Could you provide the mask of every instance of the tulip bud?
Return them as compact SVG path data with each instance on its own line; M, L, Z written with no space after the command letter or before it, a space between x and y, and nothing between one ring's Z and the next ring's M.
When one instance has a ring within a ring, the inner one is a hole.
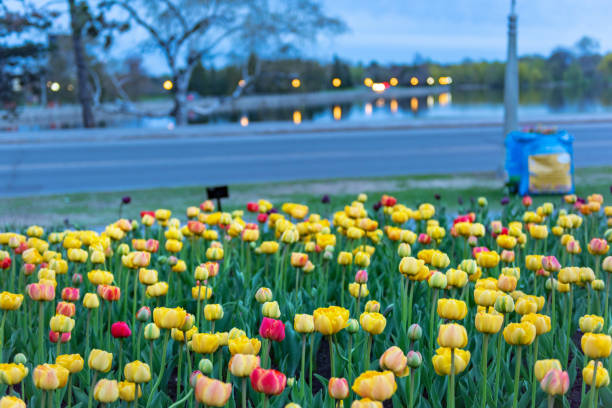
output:
M295 378L293 377L289 377L288 379L287 377L287 381L286 383L287 387L291 387L290 388L294 386L295 384Z
M211 321L219 320L223 318L224 312L222 306L218 304L207 304L204 309L204 315L206 320Z
M428 278L428 283L431 288L440 289L445 289L447 285L447 280L446 275L438 271L434 271L432 275Z
M347 330L349 334L355 334L359 331L360 327L359 322L355 319L349 319L347 323L347 325L346 330Z
M412 341L417 341L421 339L422 337L422 329L420 325L416 323L414 323L408 328L407 332L408 338Z
M81 284L83 280L83 278L81 274L80 273L76 273L72 275L72 281L73 285L77 286Z
M278 319L279 318L281 314L278 302L274 301L268 301L262 304L262 312L263 316L274 319Z
M198 368L201 372L202 374L207 375L211 374L213 370L213 364L209 359L203 358L199 361L198 366Z
M160 330L155 323L150 323L145 326L144 331L144 336L146 340L154 340L159 338L160 336Z
M509 295L502 295L504 296L500 296L495 300L494 307L497 312L500 313L504 314L513 312L515 308L514 302L513 298Z
M407 243L400 243L400 245L398 247L398 255L403 258L411 256L411 248L409 244Z
M136 319L141 322L146 322L150 320L151 318L151 311L149 307L145 306L143 306L138 310L136 315Z
M410 368L414 369L419 368L422 364L423 361L422 356L420 352L411 350L412 351L409 351L406 357L407 357L407 364Z
M380 304L379 302L374 300L371 300L367 302L365 306L365 311L371 313L378 313L380 310Z
M368 279L368 274L366 270L363 269L358 271L357 272L355 276L355 282L360 284L364 284L367 283Z
M18 353L14 356L13 360L15 364L21 364L25 365L28 361L26 356L22 353Z
M598 279L591 282L591 286L594 290L599 291L603 291L605 288L605 284L603 280Z
M260 303L263 303L271 301L273 297L272 293L270 289L266 287L260 287L257 291L255 295L255 299Z
M560 369L553 368L546 373L542 379L540 383L541 387L543 391L550 395L563 395L568 391L569 387L569 376L567 372Z
M347 380L344 378L335 378L331 377L329 381L328 386L328 391L331 398L338 400L342 400L347 398L349 394L349 388Z

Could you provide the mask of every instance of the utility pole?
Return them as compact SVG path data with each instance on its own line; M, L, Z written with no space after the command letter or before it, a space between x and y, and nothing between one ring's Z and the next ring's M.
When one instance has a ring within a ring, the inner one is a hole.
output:
M517 49L517 17L515 10L516 0L512 0L510 13L508 17L508 41L507 58L505 70L504 103L504 137L510 132L518 129L519 82L518 64Z

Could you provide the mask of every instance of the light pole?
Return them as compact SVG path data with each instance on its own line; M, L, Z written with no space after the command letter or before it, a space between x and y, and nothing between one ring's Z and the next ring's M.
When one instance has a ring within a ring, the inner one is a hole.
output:
M517 48L517 16L515 12L515 8L516 0L512 0L510 13L508 17L508 39L507 60L505 70L504 103L504 137L510 132L518 129L519 82Z

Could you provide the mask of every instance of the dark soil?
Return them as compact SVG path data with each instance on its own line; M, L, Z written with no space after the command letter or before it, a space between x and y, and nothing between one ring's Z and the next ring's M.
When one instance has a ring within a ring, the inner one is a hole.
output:
M319 342L319 347L316 353L315 358L315 369L313 372L313 382L311 385L313 395L322 390L325 394L327 391L318 379L314 375L315 373L325 378L331 378L331 364L329 356L329 345L325 338L323 340Z
M568 391L567 396L571 408L579 408L581 401L580 402L582 383L582 368L581 364L576 364L576 379L571 389ZM581 338L583 333L579 331L576 331L571 338L575 346L580 349L581 345ZM568 366L577 357L571 354Z

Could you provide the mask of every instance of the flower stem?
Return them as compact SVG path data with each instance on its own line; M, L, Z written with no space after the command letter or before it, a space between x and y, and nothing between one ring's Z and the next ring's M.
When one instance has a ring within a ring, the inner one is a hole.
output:
M2 320L0 324L0 363L4 362L3 357L3 353L4 333L4 328L7 315L7 311L5 309L2 314Z
M242 380L241 390L242 408L248 408L247 405L247 377L243 377Z
M502 338L502 334L498 332L497 345L495 364L495 388L494 386L495 391L494 406L496 408L499 395L499 386L500 374L501 358ZM505 315L502 315L504 318L505 320ZM502 326L503 328L503 321Z
M430 356L433 356L434 352L433 347L433 339L434 323L435 313L437 301L438 293L438 289L434 289L434 294L430 309L429 330L429 346Z
M606 273L606 292L604 306L604 327L608 327L609 311L609 293L610 277L610 273Z
M595 396L596 396L597 391L596 376L598 369L598 360L594 358L593 363L594 361L594 366L592 378L591 383L591 398L590 405L592 408L596 408L597 401Z
M522 346L517 346L516 360L515 369L514 382L513 403L512 407L515 408L517 407L518 397L519 381L521 364L522 350Z
M531 370L531 375L532 379L531 384L531 408L535 408L536 398L536 390L537 388L535 374L534 370L535 364L538 358L538 354L539 340L538 336L536 336L534 342L534 348L532 357Z
M306 339L306 335L304 332L302 335L302 340L301 361L301 369L300 373L301 387L302 395L305 391L305 363Z
M481 361L482 369L482 379L481 406L482 408L486 408L486 398L488 382L487 380L488 356L488 345L489 335L485 333L483 338L482 355L482 363Z
M73 378L72 373L70 376L69 374L68 386L67 391L68 397L67 403L67 407L70 408L72 407L72 382Z
M413 408L414 404L414 380L415 374L413 370L410 374L409 383L409 405L408 403L409 408Z
M571 332L572 318L573 298L572 285L570 282L569 287L569 293L567 315L566 341L565 358L565 366L566 368L569 360L570 340Z
M95 387L97 376L97 371L94 371L93 377L92 381L89 386L89 391L88 408L91 408L92 406L93 397L94 391L93 387Z
M373 336L374 335L370 334L368 335L366 352L364 356L364 364L365 370L369 370L370 367L371 351L373 340Z
M43 333L44 323L44 302L39 301L39 310L38 333L38 349L37 353L40 353L39 362L43 362L44 358L44 354L45 354L43 349L44 345L43 341L44 337Z
M448 397L447 407L454 408L455 406L455 349L451 347L451 362L449 384L449 389L450 393Z
M161 364L159 374L157 380L153 386L150 392L148 400L146 406L148 407L151 405L153 397L162 380L165 368L166 357L168 342L169 340L170 330L166 330L164 335L164 339Z

